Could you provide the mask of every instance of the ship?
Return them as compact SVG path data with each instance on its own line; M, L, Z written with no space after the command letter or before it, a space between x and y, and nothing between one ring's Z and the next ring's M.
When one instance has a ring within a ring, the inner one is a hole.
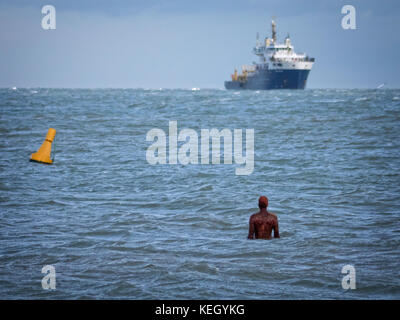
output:
M284 43L277 43L276 23L272 19L272 38L265 37L264 43L260 41L258 34L256 44L253 49L253 53L258 56L259 62L254 62L253 65L242 67L242 73L238 74L237 69L234 70L234 74L231 75L231 81L225 81L224 85L226 89L237 90L247 89L252 90L290 89L305 89L308 77L316 58L310 57L304 53L295 53L289 34L286 37Z

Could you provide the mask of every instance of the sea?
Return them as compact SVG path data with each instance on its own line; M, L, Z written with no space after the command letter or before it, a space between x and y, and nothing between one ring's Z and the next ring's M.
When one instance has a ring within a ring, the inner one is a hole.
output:
M216 89L80 89L2 88L0 96L0 299L334 299L400 299L400 89L324 89L253 91L231 91ZM150 163L146 155L156 140L148 140L150 130L163 131L168 144L170 121L176 121L178 133L187 128L198 134L200 159L200 134L203 129L243 130L243 156L246 152L245 129L254 129L254 171L245 175L236 175L237 162L225 163L221 140L221 164L187 163ZM280 239L248 240L249 216L258 211L258 198L262 195L268 196L270 209L279 219ZM52 147L53 165L29 162L31 154L39 149L50 127L58 130Z

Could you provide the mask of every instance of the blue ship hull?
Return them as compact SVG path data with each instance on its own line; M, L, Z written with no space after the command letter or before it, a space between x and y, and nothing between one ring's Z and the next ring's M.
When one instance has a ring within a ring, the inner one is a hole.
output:
M296 69L290 70L270 70L257 70L255 74L247 77L246 81L225 81L225 89L238 90L246 89L253 90L260 90L283 89L305 89L307 80L310 70L300 70Z

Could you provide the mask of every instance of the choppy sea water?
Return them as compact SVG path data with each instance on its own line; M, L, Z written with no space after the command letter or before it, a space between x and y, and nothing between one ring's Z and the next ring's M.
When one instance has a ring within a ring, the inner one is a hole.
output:
M327 90L238 92L221 90L40 89L0 89L0 298L93 299L400 299L400 90ZM146 150L152 144L145 139L151 128L161 128L167 133L169 120L178 121L178 129L191 128L200 134L201 129L255 129L255 169L250 176L235 176L236 165L150 165L146 160ZM257 211L257 200L260 195L268 195L271 209L279 218L281 239L247 241L249 215ZM38 149L50 127L57 129L55 163L51 166L28 162L30 154ZM42 290L42 268L47 264L56 268L56 290ZM356 271L356 290L342 289L342 266L352 264Z

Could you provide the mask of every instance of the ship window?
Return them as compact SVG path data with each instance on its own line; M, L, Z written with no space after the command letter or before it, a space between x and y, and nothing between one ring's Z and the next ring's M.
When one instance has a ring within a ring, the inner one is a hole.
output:
M282 64L283 63L278 63L278 67L279 65L281 68Z

